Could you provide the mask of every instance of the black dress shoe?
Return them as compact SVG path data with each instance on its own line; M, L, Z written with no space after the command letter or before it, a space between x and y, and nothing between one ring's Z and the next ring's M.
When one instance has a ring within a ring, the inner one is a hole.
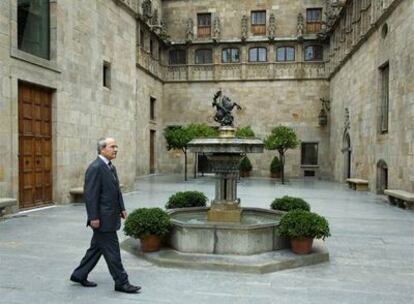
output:
M86 279L83 280L79 279L72 275L70 279L72 281L80 284L85 287L95 287L98 285L95 282L89 281Z
M128 283L123 284L125 285L115 285L115 291L123 292L128 293L136 293L142 288L139 286L135 286Z

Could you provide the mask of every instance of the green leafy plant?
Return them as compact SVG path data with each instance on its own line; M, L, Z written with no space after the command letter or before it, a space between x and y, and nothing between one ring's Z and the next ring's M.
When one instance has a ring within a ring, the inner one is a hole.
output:
M255 133L254 132L251 128L250 126L245 126L247 127L243 127L236 130L235 135L238 138L253 138L255 137Z
M274 156L270 165L270 172L273 173L277 173L281 172L282 168L282 164L278 157L276 156Z
M148 235L154 235L163 236L169 232L170 224L170 218L166 211L165 211L160 208L139 208L130 213L125 221L124 228L124 233L129 236L136 238L142 238Z
M323 217L315 213L309 211L301 210L292 210L287 213L282 217L278 226L279 233L284 236L288 237L292 239L303 238L311 238L324 239L330 236L330 231L328 221Z
M301 198L296 197L284 196L281 198L276 198L271 204L271 209L277 210L288 211L299 209L301 210L310 211L310 206L306 201Z
M184 192L178 192L169 197L168 201L166 204L166 208L169 209L179 208L198 207L205 207L208 198L201 192L195 191L186 191Z
M244 156L241 160L239 166L240 171L248 172L252 170L252 166L251 162L247 156Z
M217 130L205 124L190 124L186 127L180 126L170 126L164 129L164 136L166 140L167 144L167 150L170 150L174 149L181 150L184 154L185 159L184 164L184 178L187 182L187 145L192 139L197 138L212 137L217 136L218 132Z
M296 134L293 129L285 126L279 126L272 129L271 134L264 139L264 147L269 150L276 150L278 151L282 166L281 170L282 184L284 184L284 172L285 156L285 152L289 149L294 149L299 145L299 141Z

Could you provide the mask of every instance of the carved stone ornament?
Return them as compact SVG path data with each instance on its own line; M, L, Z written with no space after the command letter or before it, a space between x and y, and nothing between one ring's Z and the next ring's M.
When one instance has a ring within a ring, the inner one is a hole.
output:
M350 118L349 109L347 108L345 108L344 119L344 131L346 131L350 129Z
M241 21L241 38L243 41L247 39L248 35L248 19L247 15L243 15Z
M274 40L274 39L276 35L276 19L274 13L271 13L269 18L268 35L268 36L270 40Z
M187 42L191 42L194 38L194 28L193 30L194 25L193 20L192 18L188 18L186 21L186 40Z
M146 21L151 19L153 16L152 8L152 4L151 0L144 0L142 4L142 8L143 16Z
M304 18L302 13L299 13L297 19L297 35L298 37L302 37L304 33Z
M151 24L154 25L158 25L158 9L154 9L154 12L151 20Z
M214 17L213 26L213 37L212 37L214 41L218 41L220 39L221 33L221 29L220 20L218 16L216 16Z

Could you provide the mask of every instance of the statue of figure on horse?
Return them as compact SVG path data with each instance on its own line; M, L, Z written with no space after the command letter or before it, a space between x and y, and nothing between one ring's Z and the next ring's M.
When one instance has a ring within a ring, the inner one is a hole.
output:
M231 112L235 106L238 110L239 110L243 109L237 103L233 102L232 102L230 98L224 95L222 95L222 91L220 90L215 93L213 100L212 106L217 108L216 109L216 113L214 117L214 120L218 122L223 126L233 126L234 117L231 113Z

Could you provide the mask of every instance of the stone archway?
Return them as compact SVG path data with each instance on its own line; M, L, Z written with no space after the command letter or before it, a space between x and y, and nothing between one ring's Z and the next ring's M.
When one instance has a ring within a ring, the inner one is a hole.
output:
M388 168L387 163L383 160L382 159L377 162L377 171L376 188L377 194L384 194L384 190L388 188Z
M343 138L343 146L342 151L344 155L344 159L343 172L344 180L351 177L351 157L352 151L350 137L348 132L345 132Z

